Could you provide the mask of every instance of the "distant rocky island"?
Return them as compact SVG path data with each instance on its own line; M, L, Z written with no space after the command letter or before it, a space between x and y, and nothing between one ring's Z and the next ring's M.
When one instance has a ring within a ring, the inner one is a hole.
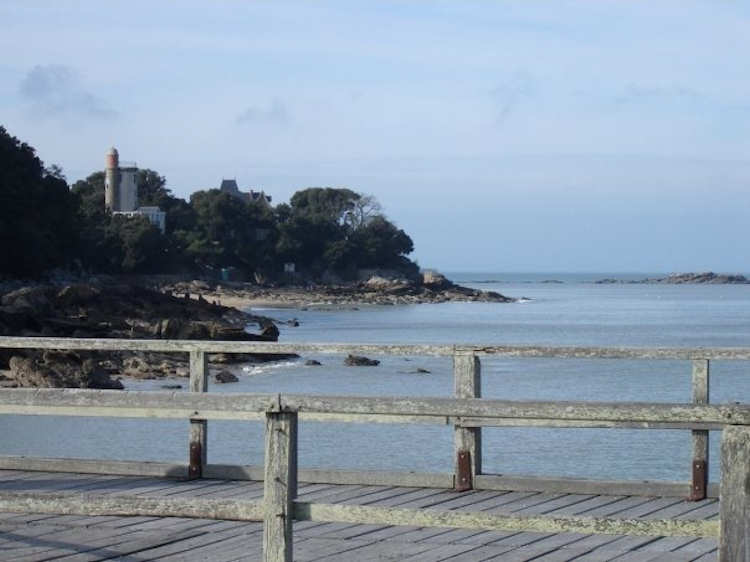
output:
M750 284L750 280L743 275L735 274L719 274L712 272L701 272L699 273L687 273L671 274L665 277L651 278L646 278L638 280L622 280L614 278L607 278L595 281L596 284L668 284L672 285L683 284Z

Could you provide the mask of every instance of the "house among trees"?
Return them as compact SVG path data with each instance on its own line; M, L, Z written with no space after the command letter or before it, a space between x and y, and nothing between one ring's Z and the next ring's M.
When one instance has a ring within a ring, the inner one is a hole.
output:
M105 155L105 207L114 215L121 215L129 217L143 216L160 229L163 235L165 231L166 214L157 206L139 206L138 197L138 166L133 162L120 162L118 151L113 146Z
M269 205L271 202L272 197L267 195L262 191L257 192L251 189L247 192L240 191L237 184L236 179L222 179L222 181L219 190L239 199L241 199L247 202L259 202Z

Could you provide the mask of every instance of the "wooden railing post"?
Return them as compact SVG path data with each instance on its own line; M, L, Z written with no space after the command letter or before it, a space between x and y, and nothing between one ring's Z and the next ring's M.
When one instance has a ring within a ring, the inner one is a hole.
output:
M706 498L708 478L709 444L709 430L692 430L692 479L689 500L698 501ZM704 359L693 360L692 369L692 400L695 405L705 405L709 403L709 361Z
M482 450L481 445L481 428L467 428L456 426L454 430L454 457L455 461L454 478L454 487L456 491L464 491L472 489L475 476L481 473ZM453 355L454 377L454 397L459 398L481 398L481 367L479 358L474 353L458 351Z
M734 562L750 560L750 426L726 426L722 432L721 455L719 562Z
M297 484L297 412L272 412L266 413L265 446L264 494L264 519L263 558L264 562L293 562L293 530L294 506L293 502L296 496Z
M193 480L202 476L203 468L207 463L207 420L191 420L189 438L189 462L188 477ZM189 392L207 392L208 368L207 355L203 350L190 351L189 365L190 369Z

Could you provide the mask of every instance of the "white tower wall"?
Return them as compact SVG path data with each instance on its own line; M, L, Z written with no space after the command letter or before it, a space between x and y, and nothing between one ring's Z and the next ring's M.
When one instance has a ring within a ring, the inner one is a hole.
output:
M120 168L119 172L120 180L119 188L120 208L119 210L125 212L135 211L138 207L137 186L137 168Z

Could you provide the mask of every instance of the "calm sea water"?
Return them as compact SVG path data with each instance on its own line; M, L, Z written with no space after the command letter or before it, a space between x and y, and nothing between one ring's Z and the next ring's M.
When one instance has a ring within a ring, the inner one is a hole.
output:
M614 274L527 274L455 273L448 276L467 285L526 299L515 304L454 303L333 310L264 309L258 311L283 321L298 318L300 327L281 326L282 341L309 342L522 344L616 346L750 346L750 286L710 285L599 285L591 282ZM688 479L690 464L690 432L674 431L485 428L484 433L484 472L640 479ZM691 363L681 361L562 360L482 358L483 396L514 399L638 401L689 401ZM46 456L184 461L187 448L187 422L0 416L0 453ZM451 396L452 370L450 358L380 356L381 365L373 368L346 368L342 356L310 355L324 364L320 367L305 367L302 360L255 367L235 367L241 382L230 385L209 385L212 392L288 392L369 395ZM301 424L300 462L302 466L407 470L450 471L452 464L452 429L447 427L373 424L327 424L310 422ZM213 422L209 424L209 462L261 464L264 443L260 423ZM747 362L713 362L711 402L750 401L750 373ZM712 479L716 481L718 433L712 432ZM130 389L157 389L163 381L131 381ZM417 368L429 369L430 374L415 374ZM637 280L649 274L631 275Z

